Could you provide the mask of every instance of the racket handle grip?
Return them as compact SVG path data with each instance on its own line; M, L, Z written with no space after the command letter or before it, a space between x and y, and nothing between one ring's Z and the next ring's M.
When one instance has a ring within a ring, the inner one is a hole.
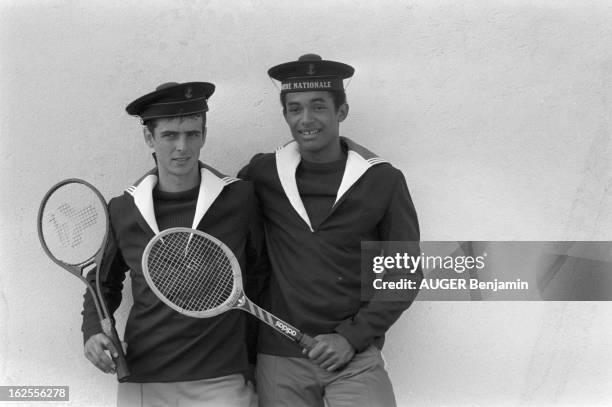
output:
M124 356L123 347L116 330L114 324L110 321L111 320L107 318L102 321L101 320L104 333L109 336L118 354L117 358L113 357L116 367L117 380L120 382L125 382L130 375L128 366Z
M121 343L120 342L115 346L118 346L120 350L118 352L118 357L114 359L116 366L117 381L121 382L125 382L130 375L130 372L123 352Z
M317 342L315 339L308 335L304 333L302 333L302 335L299 341L300 346L305 349L308 350L312 349L316 344Z

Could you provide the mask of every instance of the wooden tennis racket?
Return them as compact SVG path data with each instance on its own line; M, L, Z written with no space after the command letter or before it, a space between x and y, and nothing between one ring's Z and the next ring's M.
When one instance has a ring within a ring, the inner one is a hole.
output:
M101 193L92 185L80 179L66 179L53 186L45 195L39 209L37 221L39 240L46 254L57 264L77 277L85 284L91 295L104 333L111 339L119 357L115 359L117 379L122 382L130 375L120 341L100 288L100 275L102 267L102 260L108 239L109 227L108 209ZM87 273L96 267L96 286L95 290L86 278Z

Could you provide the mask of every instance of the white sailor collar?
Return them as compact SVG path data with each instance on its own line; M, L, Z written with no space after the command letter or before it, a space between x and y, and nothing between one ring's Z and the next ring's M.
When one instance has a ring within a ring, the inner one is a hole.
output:
M201 178L200 185L192 227L194 230L198 226L205 214L222 191L224 187L240 179L231 177L222 174L213 168L199 162ZM160 232L156 221L153 202L153 196L152 192L158 181L158 173L156 167L139 180L132 186L126 189L126 192L132 196L136 207L148 225L156 235Z
M280 182L285 193L293 208L309 227L311 231L314 231L306 210L300 196L295 177L296 170L301 160L301 156L299 151L299 147L296 141L292 140L283 146L277 149L275 156L277 170ZM336 206L351 187L364 175L367 170L373 166L387 162L362 146L344 137L340 137L341 141L348 147L347 159L345 168L341 183L332 209Z

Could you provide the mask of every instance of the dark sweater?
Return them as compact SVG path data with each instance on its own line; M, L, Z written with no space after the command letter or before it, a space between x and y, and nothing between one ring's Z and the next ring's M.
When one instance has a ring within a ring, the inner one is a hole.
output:
M141 262L143 250L154 234L145 221L141 210L137 207L132 188L123 195L112 199L109 205L113 239L106 252L102 289L112 313L121 303L121 292L126 273L129 269L133 301L126 325L125 338L127 345L126 357L131 373L130 382L163 382L186 381L218 377L246 371L248 367L245 333L246 313L237 310L233 310L212 318L202 319L184 316L168 307L157 298L149 288L142 273ZM257 277L258 267L267 269L263 252L263 237L258 222L257 206L252 186L249 182L240 181L225 185L198 224L198 229L217 237L229 246L236 256L243 272L245 289L248 293ZM198 189L177 194L153 192L157 224L160 230L173 226L191 226ZM85 294L83 332L85 341L92 335L101 331L91 297ZM93 282L95 274L89 273L88 279ZM224 179L219 178L219 183L224 183Z
M340 160L328 163L320 163L310 162L302 160L296 171L296 180L299 192L312 224L315 230L329 213L335 200L337 192L341 182L346 162L346 155Z
M191 227L192 222L195 212L195 208L199 190L199 186L190 190L175 193L159 191L157 188L153 190L153 199L156 218L160 231L173 227Z

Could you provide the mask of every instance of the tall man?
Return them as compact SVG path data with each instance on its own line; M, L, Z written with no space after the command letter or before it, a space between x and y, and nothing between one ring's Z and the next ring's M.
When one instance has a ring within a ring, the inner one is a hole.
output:
M410 304L414 296L400 302L382 301L361 297L361 241L419 241L419 230L416 213L402 173L363 147L339 134L340 123L346 119L349 111L342 80L352 76L354 69L346 64L321 59L318 55L307 54L295 61L272 67L267 74L281 82L281 105L293 139L273 154L257 154L238 176L254 181L266 224L266 239L272 270L268 300L272 312L305 332L312 334L318 342L312 349L303 350L266 327L260 330L257 376L260 406L323 406L324 399L328 406L394 406L395 402L392 386L380 354L386 331Z
M183 316L163 304L148 287L142 273L141 260L144 249L151 238L164 229L181 226L199 229L218 238L232 249L246 273L245 287L248 291L258 268L266 269L262 231L258 223L258 209L252 183L223 175L198 159L205 141L207 101L215 89L214 84L203 82L168 83L129 104L126 109L129 114L138 116L142 119L145 143L154 151L156 166L109 203L113 242L106 251L104 264L109 266L103 276L104 294L113 313L120 304L122 284L126 270L130 270L134 303L128 317L125 335L127 346L126 358L131 372L129 382L119 384L118 406L139 406L197 405L208 406L250 406L256 403L252 389L247 385L243 376L248 369L247 352L245 341L245 314L239 311L231 311L210 319L200 319ZM112 372L116 367L105 351L115 353L112 343L101 331L90 296L85 294L83 328L86 357L103 372Z

